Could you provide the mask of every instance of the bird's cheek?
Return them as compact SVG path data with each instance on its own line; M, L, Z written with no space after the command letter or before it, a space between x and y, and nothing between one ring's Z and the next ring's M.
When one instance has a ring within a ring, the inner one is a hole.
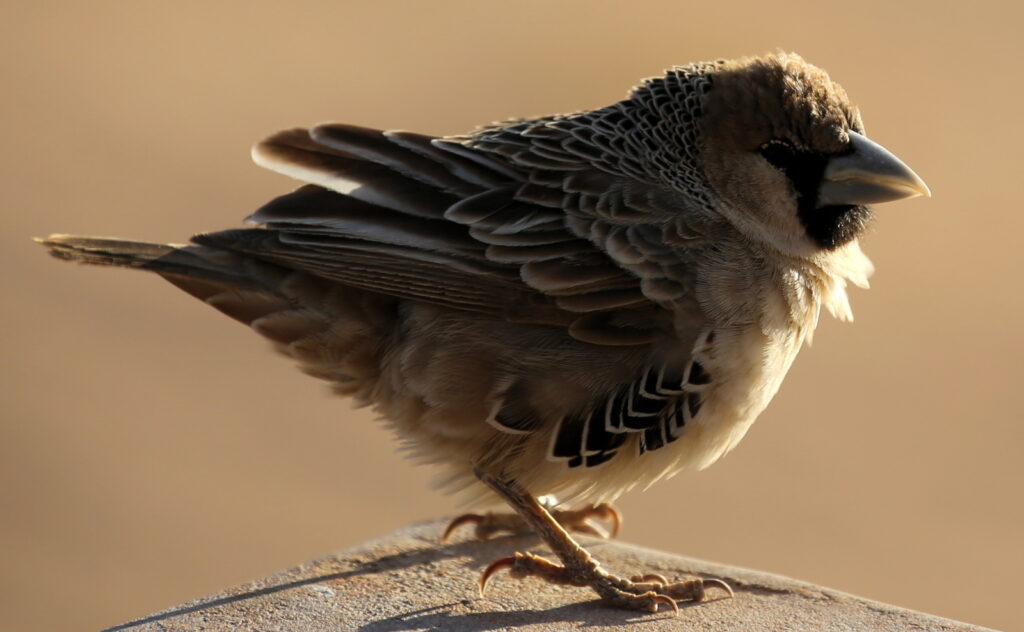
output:
M755 156L741 162L726 183L727 191L726 196L739 206L763 220L769 220L765 215L767 209L791 209L795 214L796 196L791 183L783 172L768 165L759 157Z

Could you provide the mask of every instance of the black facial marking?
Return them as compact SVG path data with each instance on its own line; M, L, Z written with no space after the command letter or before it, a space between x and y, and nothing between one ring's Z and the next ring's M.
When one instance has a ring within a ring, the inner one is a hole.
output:
M790 142L774 138L760 147L758 151L769 163L784 173L791 182L798 197L798 216L808 236L820 247L827 250L832 250L845 244L859 235L870 218L869 208L861 205L834 205L817 208L817 195L830 155L823 153L796 149Z
M871 217L868 207L861 205L837 205L815 208L811 204L809 209L801 203L798 213L807 233L818 245L827 250L833 250L842 246L854 239L861 233Z
M764 144L759 150L762 156L771 164L777 168L784 171L792 164L797 154L796 149L788 142L780 139L776 139Z

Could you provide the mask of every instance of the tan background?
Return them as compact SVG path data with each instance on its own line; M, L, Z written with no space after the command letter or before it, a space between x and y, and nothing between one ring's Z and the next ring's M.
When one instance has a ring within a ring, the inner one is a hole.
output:
M459 132L493 119L595 107L617 100L639 79L672 64L786 48L830 70L861 106L871 135L909 162L932 186L935 198L884 206L865 247L879 268L871 292L854 292L855 325L824 319L814 347L804 352L777 398L738 450L705 473L685 475L624 499L625 539L686 554L790 575L893 603L999 628L1021 629L1022 507L1022 261L1022 11L1007 5L885 1L852 3L604 2L314 3L10 3L0 4L0 265L4 321L0 367L0 617L8 630L93 629L122 622L455 509L451 501L427 488L428 472L405 463L381 428L270 353L253 334L155 278L127 272L69 267L48 258L28 237L66 231L184 242L192 232L228 227L292 182L249 164L250 143L281 127L331 120L443 134Z

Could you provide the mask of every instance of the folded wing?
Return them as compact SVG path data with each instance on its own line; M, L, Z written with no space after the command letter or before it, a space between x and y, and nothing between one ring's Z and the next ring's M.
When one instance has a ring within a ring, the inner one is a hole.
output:
M628 207L630 199L650 201L651 195L606 195L603 204L630 218L628 225L597 216L589 220L586 190L615 185L615 178L596 171L581 159L532 158L524 165L525 149L518 149L519 162L457 142L405 132L386 132L345 125L332 124L280 132L257 145L252 152L256 163L309 184L268 203L247 219L261 227L198 235L195 242L242 253L362 289L517 321L568 327L573 337L600 345L646 344L669 316L662 303L685 293L685 273L666 284L666 271L680 262L667 256L653 224L636 220L648 209Z

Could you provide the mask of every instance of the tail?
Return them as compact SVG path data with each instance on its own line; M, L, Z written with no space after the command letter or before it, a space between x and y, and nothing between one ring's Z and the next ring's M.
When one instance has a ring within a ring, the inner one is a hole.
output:
M287 308L288 302L278 289L281 278L287 273L276 266L259 262L228 252L203 246L162 244L106 238L55 234L43 239L36 238L54 257L85 264L143 269L154 272L181 289L237 320L248 325L265 315Z
M225 260L218 263L213 260L211 249L188 245L160 244L107 238L54 234L44 239L38 237L33 240L45 246L51 255L57 258L85 264L146 269L161 274L177 274L217 281L240 281L224 266Z
M331 382L338 393L356 396L363 403L369 403L380 373L380 350L384 338L394 327L393 299L312 277L303 273L210 246L160 244L104 238L63 235L53 235L39 240L54 257L86 264L144 269L154 272L223 313L245 324L274 343L279 351L296 360L303 371Z

